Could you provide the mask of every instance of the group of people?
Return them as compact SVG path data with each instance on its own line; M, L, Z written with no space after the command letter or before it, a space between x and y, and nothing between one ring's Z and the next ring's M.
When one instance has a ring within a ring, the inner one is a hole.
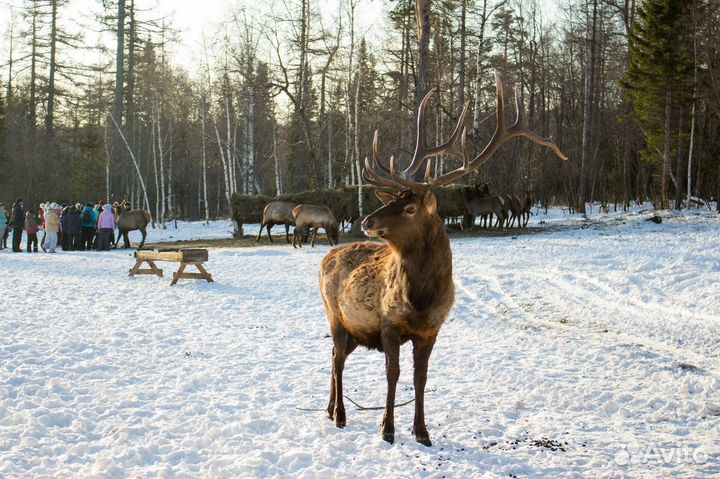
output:
M115 243L114 232L116 221L112 206L101 200L95 204L91 203L70 205L47 202L40 204L37 213L31 209L25 209L23 199L18 199L12 206L9 213L4 204L0 203L0 250L7 248L7 240L12 232L12 252L21 252L23 232L26 236L26 252L38 252L38 246L48 253L55 253L58 245L65 251L79 251L88 250L107 251ZM38 242L38 234L42 230L42 238Z

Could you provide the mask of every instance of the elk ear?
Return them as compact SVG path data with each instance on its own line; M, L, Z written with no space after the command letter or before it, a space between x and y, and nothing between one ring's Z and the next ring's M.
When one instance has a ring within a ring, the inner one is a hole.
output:
M423 203L429 213L433 213L437 211L437 201L435 196L430 188L427 188L423 195Z
M383 191L381 190L375 190L375 194L376 196L380 201L383 205L383 206L397 199L397 195L395 193Z

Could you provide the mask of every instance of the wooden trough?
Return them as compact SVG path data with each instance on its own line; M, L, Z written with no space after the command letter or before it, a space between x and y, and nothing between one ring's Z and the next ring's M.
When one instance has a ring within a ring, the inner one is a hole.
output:
M136 259L134 267L130 269L129 276L134 276L138 274L150 274L162 277L164 271L156 266L155 261L179 262L180 266L174 274L170 286L175 285L180 278L195 279L204 279L209 282L213 282L212 277L204 267L204 262L208 261L208 249L181 249L179 250L141 251L136 251L134 255ZM189 265L194 265L199 272L185 272L185 268ZM144 262L148 264L149 268L142 268Z

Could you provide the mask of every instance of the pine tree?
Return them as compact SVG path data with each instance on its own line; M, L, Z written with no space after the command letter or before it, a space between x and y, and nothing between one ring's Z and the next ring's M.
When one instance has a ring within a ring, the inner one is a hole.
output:
M655 163L662 158L660 208L669 208L671 171L671 152L673 148L673 114L684 99L681 91L692 73L692 62L688 47L685 42L686 16L689 4L686 0L647 0L638 8L638 18L630 35L629 47L630 53L630 63L622 83L627 98L633 105L633 118L645 132L646 144L643 156L648 163Z

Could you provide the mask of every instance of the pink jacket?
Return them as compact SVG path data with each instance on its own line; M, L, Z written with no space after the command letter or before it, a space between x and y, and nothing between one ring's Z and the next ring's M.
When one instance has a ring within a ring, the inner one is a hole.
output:
M111 229L115 227L115 217L110 205L104 205L103 210L100 214L98 218L98 222L97 224L99 229L104 228L111 228Z

